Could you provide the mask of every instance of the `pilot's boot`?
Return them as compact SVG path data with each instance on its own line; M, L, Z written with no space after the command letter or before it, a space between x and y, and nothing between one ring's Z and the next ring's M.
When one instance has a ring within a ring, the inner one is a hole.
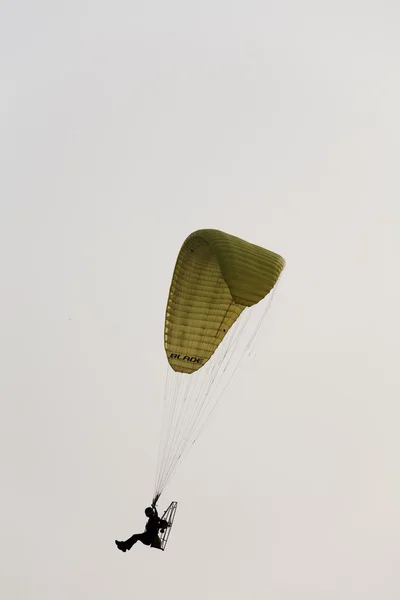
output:
M127 549L124 542L122 541L115 540L115 545L116 543L117 548L123 552L126 552Z

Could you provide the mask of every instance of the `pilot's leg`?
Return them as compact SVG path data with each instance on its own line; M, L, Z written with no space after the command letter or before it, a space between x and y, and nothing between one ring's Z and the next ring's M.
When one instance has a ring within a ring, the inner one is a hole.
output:
M141 538L143 534L134 534L128 539L124 541L120 541L116 540L115 541L116 544L118 549L124 552L131 549L131 548L137 541L141 540Z

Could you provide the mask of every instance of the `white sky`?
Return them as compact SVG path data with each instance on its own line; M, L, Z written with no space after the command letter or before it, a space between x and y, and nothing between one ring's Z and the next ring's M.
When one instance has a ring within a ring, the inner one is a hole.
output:
M400 500L398 374L399 305L400 5L394 1L319 0L163 2L159 0L3 1L0 8L1 214L1 409L2 503L1 598L51 600L131 598L189 600L399 600L399 568ZM230 392L214 420L165 493L163 503L179 500L176 523L165 554L138 545L125 555L117 551L113 541L142 529L153 489L166 364L162 343L164 309L175 257L187 233L204 226L222 229L283 254L289 264L271 311L265 338L253 367Z

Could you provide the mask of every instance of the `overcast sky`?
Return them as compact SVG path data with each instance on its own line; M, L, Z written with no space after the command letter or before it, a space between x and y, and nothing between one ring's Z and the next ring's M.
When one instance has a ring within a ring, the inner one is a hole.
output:
M10 600L134 599L215 600L398 600L400 593L399 305L400 7L398 1L325 0L205 0L196 3L180 0L2 1L0 11L1 118L0 239L2 324L0 449L2 458L1 596ZM113 542L143 529L145 506L152 500L166 369L163 347L163 320L170 278L180 245L191 231L205 227L219 228L280 253L288 260L283 280L276 294L256 360L229 392L213 420L166 491L160 506L178 500L177 518L165 554L137 545L128 554L119 553Z

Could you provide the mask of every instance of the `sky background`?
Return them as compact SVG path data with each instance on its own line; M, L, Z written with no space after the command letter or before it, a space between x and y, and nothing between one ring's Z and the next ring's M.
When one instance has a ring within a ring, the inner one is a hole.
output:
M394 1L321 0L164 2L160 0L2 1L0 9L0 135L1 387L0 440L1 464L1 596L10 600L50 600L134 598L188 600L398 600L400 593L399 355L400 249L399 157L400 153L400 4ZM168 488L161 503L180 502L166 553L139 546L122 555L113 542L143 528L154 484L166 369L163 347L163 320L170 278L181 243L192 230L209 227L221 229L278 252L288 260L283 280L275 297L256 361L226 396L215 417Z

